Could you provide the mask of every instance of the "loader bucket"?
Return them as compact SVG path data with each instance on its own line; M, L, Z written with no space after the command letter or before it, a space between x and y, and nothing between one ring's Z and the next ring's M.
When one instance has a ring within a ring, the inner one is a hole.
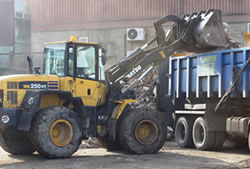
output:
M222 15L220 10L211 9L207 11L201 11L198 13L193 13L189 15L185 15L177 21L175 23L172 27L168 35L166 40L168 44L172 44L174 41L181 40L187 44L183 46L181 50L192 52L201 52L208 51L214 48L227 48L238 47L228 36L222 21Z

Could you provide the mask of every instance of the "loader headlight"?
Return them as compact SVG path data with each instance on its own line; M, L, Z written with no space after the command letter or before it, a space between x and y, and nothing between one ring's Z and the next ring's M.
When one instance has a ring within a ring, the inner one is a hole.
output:
M28 100L28 104L30 105L34 103L34 98L32 97L31 96Z

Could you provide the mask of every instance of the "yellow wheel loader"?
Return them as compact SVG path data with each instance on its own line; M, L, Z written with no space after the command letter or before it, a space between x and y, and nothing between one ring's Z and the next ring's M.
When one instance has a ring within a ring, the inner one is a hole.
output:
M167 131L165 115L149 108L131 109L130 104L137 102L133 89L140 80L155 66L168 59L175 51L202 52L226 47L230 48L234 45L224 32L220 10L209 10L180 17L170 15L159 19L154 24L156 31L154 38L147 43L130 54L104 72L105 57L101 45L97 43L87 43L77 42L74 37L69 41L50 43L45 44L43 70L42 75L37 68L35 74L0 76L0 145L6 151L13 154L30 154L36 151L47 158L57 158L70 157L78 148L82 140L91 137L98 137L109 150L125 150L131 153L144 154L157 152L164 144ZM162 25L169 22L175 22L166 38ZM147 49L154 41L158 44L158 48Z

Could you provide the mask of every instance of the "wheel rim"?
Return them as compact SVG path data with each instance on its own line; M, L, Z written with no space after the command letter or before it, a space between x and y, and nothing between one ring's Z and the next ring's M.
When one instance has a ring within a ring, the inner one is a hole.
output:
M56 120L51 126L50 131L50 136L51 140L56 146L60 146L60 147L68 145L71 142L73 134L73 130L72 126L68 121L61 119L60 120Z
M199 123L199 124L196 125L195 134L195 139L198 145L202 145L205 140L205 131L204 126Z
M153 121L149 120L145 120L141 121L141 122L137 124L135 131L135 135L138 142L142 144L151 144L157 139L158 135L158 128L157 126Z
M178 127L177 136L179 138L177 138L180 143L183 143L185 139L186 135L185 133L186 129L183 123L181 123L181 125L180 123Z

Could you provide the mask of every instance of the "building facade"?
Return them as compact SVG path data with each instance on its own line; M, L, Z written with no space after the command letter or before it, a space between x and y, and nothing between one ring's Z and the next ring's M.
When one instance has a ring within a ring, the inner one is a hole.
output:
M30 8L32 19L32 36L31 40L32 44L32 52L35 64L38 65L42 63L43 42L53 41L68 40L72 36L76 36L79 40L99 42L108 49L108 66L111 65L129 52L142 45L152 37L154 33L153 26L153 21L162 16L171 14L179 16L197 11L206 10L210 8L221 9L223 14L223 20L230 24L230 33L233 38L240 42L241 46L244 46L244 39L241 33L243 32L247 32L247 26L250 21L250 0L164 0L69 0L32 0L30 3ZM127 28L143 28L145 35L141 40L131 41L127 38Z
M30 14L28 4L28 0L0 0L0 60L1 58L0 67L0 74L22 73L26 72L27 68L27 61L26 57L31 54L31 27Z

